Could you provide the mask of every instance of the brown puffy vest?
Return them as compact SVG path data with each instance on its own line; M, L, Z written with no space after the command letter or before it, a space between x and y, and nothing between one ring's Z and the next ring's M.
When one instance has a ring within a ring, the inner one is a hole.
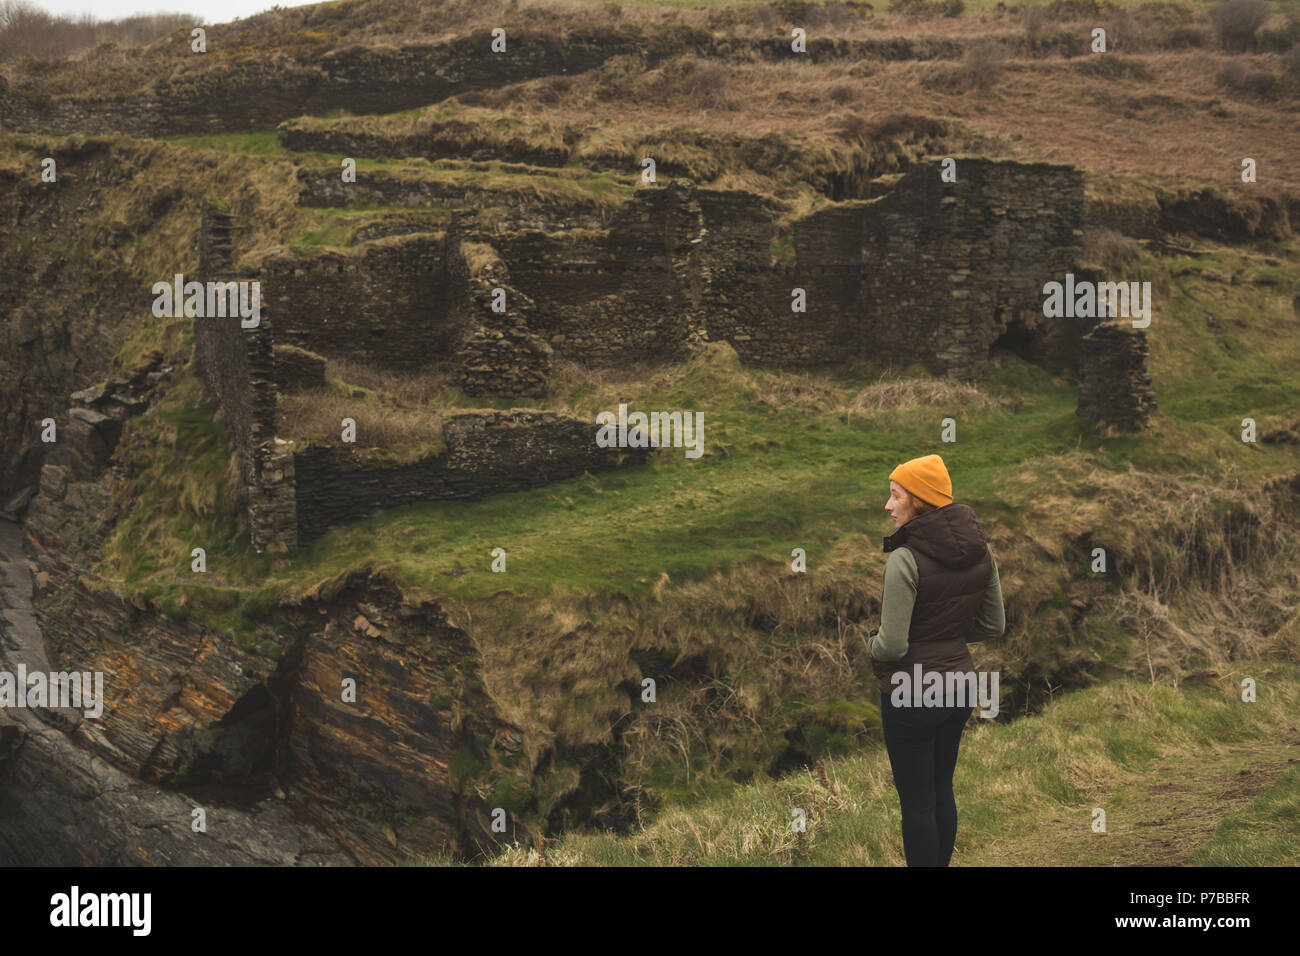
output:
M974 670L973 662L965 640L979 609L992 571L985 535L972 508L955 502L913 518L883 540L886 553L905 546L912 552L918 568L919 584L909 629L907 653L898 661L872 661L874 671L886 696L893 692L892 674L902 669L912 676L914 663L921 663L922 673Z

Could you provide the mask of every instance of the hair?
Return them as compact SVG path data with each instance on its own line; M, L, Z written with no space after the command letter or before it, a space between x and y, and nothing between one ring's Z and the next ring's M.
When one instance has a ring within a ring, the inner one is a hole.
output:
M918 497L906 489L904 489L913 505L914 513L914 517L937 509L937 506L931 504Z

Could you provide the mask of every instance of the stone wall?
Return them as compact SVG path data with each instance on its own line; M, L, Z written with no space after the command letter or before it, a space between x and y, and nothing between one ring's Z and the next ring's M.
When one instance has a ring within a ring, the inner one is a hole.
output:
M572 195L559 198L516 190L493 190L441 179L393 175L370 169L360 170L355 183L343 183L338 164L324 169L299 168L297 176L300 187L298 205L322 208L389 205L422 208L477 209L489 205L506 212L499 227L510 230L555 228L562 224L566 228L599 228L603 227L602 206L595 199ZM536 177L544 174L536 167L513 167L504 163L506 169Z
M276 315L276 339L326 356L374 364L380 367L410 370L447 365L466 330L450 315L449 304L459 291L451 289L448 274L448 251L442 234L391 237L363 245L356 255L328 252L308 258L273 256L263 260L260 272L265 310Z
M258 326L244 329L238 316L195 318L195 364L200 376L221 412L240 462L247 493L251 539L256 551L283 554L296 547L291 462L286 461L275 433L278 413L274 342L270 311L263 304ZM232 246L233 218L205 202L201 212L199 281L234 281Z
M942 183L937 162L911 167L889 194L868 207L863 262L863 304L872 321L861 326L855 353L876 353L902 362L921 361L935 371L953 377L974 378L988 371L989 349L1015 320L1033 329L1041 318L1043 283L1068 272L1076 255L1083 204L1083 173L1060 165L958 160L955 183Z
M545 394L552 355L608 367L639 360L683 360L705 341L728 341L746 363L776 366L836 363L852 357L895 363L923 362L938 374L973 379L988 370L994 344L1010 344L1031 359L1070 365L1094 320L1043 320L1042 285L1074 269L1083 212L1083 175L1072 167L961 159L955 183L943 183L938 162L915 164L878 198L825 205L792 225L793 263L772 261L775 211L765 199L742 192L701 189L686 181L638 189L601 230L482 232L469 209L453 213L444 232L376 240L353 255L328 252L309 258L271 256L262 262L262 327L244 332L235 320L198 320L195 354L246 461L254 542L259 549L288 550L341 522L412 501L483 495L538 484L609 464L618 455L595 454L589 425L538 418L503 433L489 415L471 466L456 463L469 454L450 439L470 421L448 426L449 452L399 467L369 465L353 453L323 446L292 450L274 437L277 380L296 381L284 345L386 368L450 370L467 394L512 396ZM212 210L204 213L203 274L229 273L228 221ZM805 290L806 312L791 311L794 288ZM506 312L491 310L495 289L506 292ZM500 463L489 460L499 446L510 451Z
M515 387L544 387L551 349L522 325L531 303L512 289L504 265L487 246L472 250L470 263L458 243L450 255L440 238L421 237L412 241L378 245L360 261L375 264L374 274L335 254L307 263L271 259L264 263L260 324L243 330L239 318L195 318L195 361L199 375L221 411L238 454L248 495L251 538L256 551L282 555L320 535L329 527L366 516L376 510L436 499L471 498L534 487L581 474L644 461L650 449L600 449L595 443L597 425L549 412L472 412L454 416L444 424L445 451L405 465L370 464L353 451L326 444L297 448L276 436L279 389L323 384L325 362L320 355L274 341L282 328L336 353L382 366L427 367L437 363L437 350L452 342L447 323L432 323L417 308L432 270L443 265L457 283L438 303L444 313L477 333L459 353L462 361L492 357L486 368L498 392ZM206 203L202 208L199 275L203 281L232 281L232 218ZM491 289L506 286L510 310L503 314L490 311ZM532 355L526 363L509 360L497 346L505 340ZM375 323L375 305L401 304L386 327ZM394 332L386 348L375 344L374 330ZM407 266L425 267L425 273L406 274Z
M1148 348L1145 331L1103 321L1081 339L1081 383L1079 387L1077 414L1097 422L1104 427L1112 426L1123 431L1134 431L1146 426L1157 405L1146 366Z
M335 445L314 445L293 455L298 505L298 540L303 545L332 527L356 520L378 510L441 499L475 499L498 493L523 490L578 475L645 461L650 449L597 447L595 440L598 425L551 413L516 410L505 412L469 413L453 416L444 426L446 451L405 465L369 465Z
M475 329L465 339L456 355L456 382L466 394L478 396L491 395L511 397L545 396L551 367L552 349L543 339L529 331L529 317L535 309L533 301L513 287L505 264L491 247L481 243L465 243L460 246L459 259L465 263L463 280L466 284L466 296L460 301ZM495 311L493 306L503 307L505 311Z
M325 371L326 359L309 351L290 345L274 345L275 384L281 394L293 391L298 391L324 387L326 383Z
M923 362L938 374L972 379L988 371L990 348L1010 330L1020 329L1044 351L1068 358L1077 330L1041 322L1042 284L1069 271L1077 253L1083 203L1082 174L1068 166L960 160L957 183L942 183L938 163L915 164L883 197L827 205L793 224L794 264L772 262L773 212L762 199L744 193L698 189L686 182L642 189L600 230L547 234L530 231L487 237L508 266L515 287L533 302L528 328L549 342L558 356L609 367L631 360L680 360L703 338L728 341L747 364L780 366L836 363L852 356L900 363ZM792 312L792 292L804 289L806 312Z
M260 329L243 329L237 317L195 319L194 330L196 367L209 393L220 410L236 450L247 464L252 464L255 407L264 408L264 404L255 401L255 391L273 386L273 376L268 376L254 385L253 367L261 362L258 340L267 338ZM201 210L198 281L230 281L234 279L232 244L233 218L209 203L202 203ZM269 423L262 421L259 430L264 430Z

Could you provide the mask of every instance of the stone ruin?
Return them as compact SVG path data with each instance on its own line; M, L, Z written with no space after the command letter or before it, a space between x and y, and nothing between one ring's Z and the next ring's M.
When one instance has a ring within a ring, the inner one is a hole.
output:
M917 163L875 198L829 204L792 223L793 261L777 261L775 209L765 197L682 182L639 188L601 228L518 229L492 234L476 229L471 211L454 209L445 228L362 241L353 253L271 254L257 268L263 303L260 327L243 331L236 320L196 319L196 355L200 375L223 412L242 462L254 545L260 551L286 553L336 525L387 507L440 498L477 497L645 459L647 449L597 449L594 424L532 411L470 413L453 417L444 428L447 451L403 466L367 464L335 443L292 447L275 433L278 393L321 386L331 356L397 370L439 369L472 396L543 396L556 357L607 369L632 361L685 359L704 343L727 341L746 364L783 367L834 364L853 357L897 364L921 363L938 375L971 380L989 372L998 346L1053 370L1076 369L1084 376L1079 413L1131 427L1152 409L1143 338L1122 336L1090 319L1044 319L1042 283L1076 269L1084 207L1082 173L1068 166L962 159L956 183L942 182L937 161ZM230 218L206 204L199 252L202 279L231 280ZM347 202L300 172L300 202ZM791 309L802 294L805 311Z
M275 343L277 316L274 309L263 309L256 328L240 328L240 318L195 318L195 359L200 376L222 413L239 456L247 497L251 539L257 551L281 555L309 542L330 527L360 518L377 510L436 499L471 498L535 487L558 479L644 461L650 449L597 447L596 425L553 413L522 410L465 413L451 416L442 429L446 450L398 465L366 462L335 443L310 443L298 448L276 435L279 390L324 381L324 360ZM234 275L230 251L231 217L205 203L200 240L201 281L231 281Z
M1081 383L1079 388L1077 414L1097 422L1102 428L1113 427L1121 431L1136 431L1149 425L1150 414L1157 410L1157 404L1146 369L1148 346L1145 331L1104 321L1091 330L1081 341L1080 363Z

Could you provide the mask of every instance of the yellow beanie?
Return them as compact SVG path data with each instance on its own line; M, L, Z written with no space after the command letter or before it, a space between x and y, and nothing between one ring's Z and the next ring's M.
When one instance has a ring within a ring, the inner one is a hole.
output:
M953 502L951 479L941 457L937 453L910 460L898 466L889 476L890 480L895 481L912 495L936 507L942 507Z

